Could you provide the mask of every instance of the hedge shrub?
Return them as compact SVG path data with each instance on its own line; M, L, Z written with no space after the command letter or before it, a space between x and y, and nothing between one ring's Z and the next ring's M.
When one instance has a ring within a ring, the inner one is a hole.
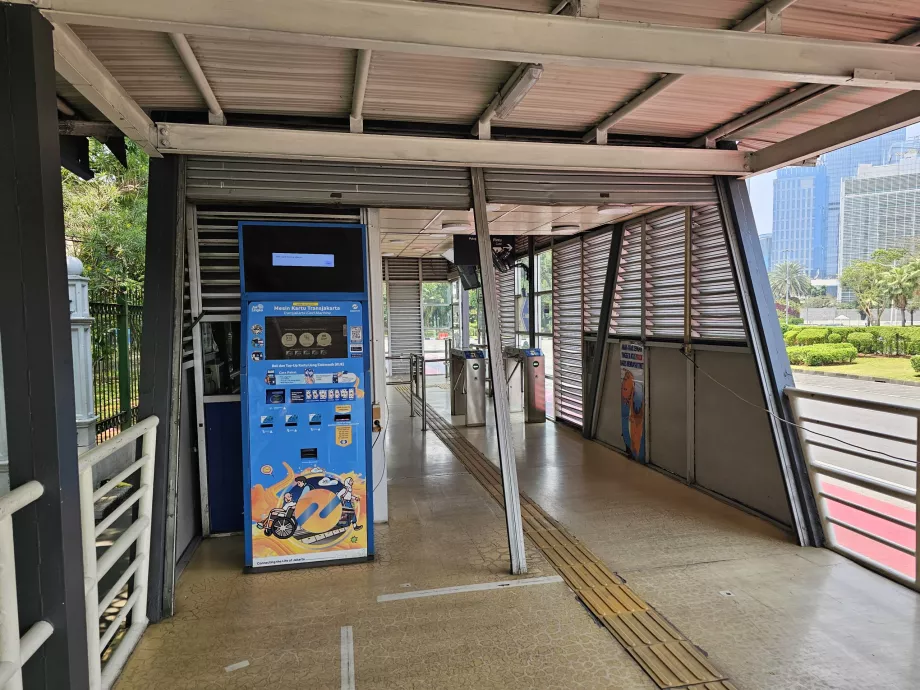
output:
M807 346L799 346L787 347L787 352L791 364L814 366L841 364L854 362L857 356L857 349L854 345L846 343L832 344L825 343Z
M804 329L798 328L794 328L790 327L783 335L784 340L787 346L796 344L796 336Z
M842 334L835 332L830 332L827 338L827 342L833 344L841 343L843 340Z
M872 333L866 332L854 332L847 335L847 342L855 347L859 353L868 354L876 352L877 344L876 338Z
M798 333L796 337L796 344L801 345L812 345L826 342L829 334L829 328L805 328Z
M910 362L913 369L920 376L920 355L915 355L911 357Z

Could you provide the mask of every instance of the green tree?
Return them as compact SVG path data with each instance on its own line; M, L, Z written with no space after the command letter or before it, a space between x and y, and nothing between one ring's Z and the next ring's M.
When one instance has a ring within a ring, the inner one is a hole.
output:
M902 326L906 325L907 308L910 301L916 294L920 283L920 262L912 262L893 267L884 273L880 279L882 291L885 297L901 312Z
M885 272L885 267L879 261L870 261L860 260L852 263L843 270L840 277L841 285L853 291L859 309L867 314L869 325L873 322L872 316L875 311L875 322L878 323L881 313L885 305L882 277Z
M811 283L807 272L801 264L794 262L783 262L774 266L769 275L770 284L775 298L780 300L785 299L787 294L793 297L800 297L809 295L811 291Z
M144 275L146 236L147 190L149 158L132 141L127 142L127 168L123 167L107 148L94 139L89 140L90 165L96 174L92 180L85 181L62 169L62 181L66 235L74 241L76 255L84 264L85 274L90 280L90 289L125 287L134 287L142 283Z

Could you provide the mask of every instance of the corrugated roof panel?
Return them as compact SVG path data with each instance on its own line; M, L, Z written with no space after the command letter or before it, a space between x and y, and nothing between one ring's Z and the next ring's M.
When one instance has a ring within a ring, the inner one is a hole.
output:
M442 4L465 5L483 7L489 8L531 12L547 14L558 4L559 0L450 0ZM438 2L441 0L427 0L434 2Z
M776 117L771 118L762 125L748 127L738 131L743 136L742 143L744 148L757 149L805 132L809 130L897 96L903 92L883 89L860 89L853 87L841 87Z
M787 35L831 39L884 42L897 38L920 25L920 3L915 0L874 0L870 2L863 0L800 0L782 12L783 33Z
M299 45L241 41L204 37L189 36L189 41L222 107L228 111L278 113L293 113L324 116L344 116L350 111L356 59L356 51L344 49Z
M617 106L632 97L650 81L653 75L640 72L616 71L605 69L558 65L544 65L544 72L541 78L506 120L493 120L493 126L522 126L566 130L584 130L596 123Z
M710 77L686 77L613 126L611 132L631 134L652 134L661 136L692 137L705 133L763 103L785 93L796 84L745 79L722 79Z
M446 58L375 51L372 56L364 106L364 117L370 119L398 120L472 124L515 69L515 65L503 62L460 58Z
M763 2L759 0L643 0L639 2L632 0L600 0L600 18L612 20L646 22L659 24L703 28L722 29L729 28L756 10Z
M72 29L128 93L142 108L187 109L205 109L205 104L170 40L167 34L163 33L73 25Z
M60 97L68 104L76 110L80 118L86 118L90 120L107 120L95 106L91 105L87 99L74 87L61 76L56 73L56 93Z

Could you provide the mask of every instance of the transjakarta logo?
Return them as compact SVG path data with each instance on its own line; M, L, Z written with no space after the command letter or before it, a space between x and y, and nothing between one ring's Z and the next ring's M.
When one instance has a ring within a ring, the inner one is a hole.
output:
M273 311L278 312L304 311L315 312L336 312L341 310L337 305L304 305L296 303L292 305L273 305Z
M359 311L360 309L360 305L357 303L353 303L352 307L352 311Z
M251 311L254 312L263 312L265 307L261 304L253 304L251 307Z

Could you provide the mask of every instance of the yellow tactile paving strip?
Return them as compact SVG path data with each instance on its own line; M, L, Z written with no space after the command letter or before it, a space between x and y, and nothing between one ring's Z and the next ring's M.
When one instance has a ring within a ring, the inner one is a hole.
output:
M660 688L680 688L684 690L737 690L724 675L712 665L705 654L652 607L627 586L623 579L611 571L583 544L546 513L522 492L520 498L524 532L548 559L585 606L606 628ZM429 405L427 412L429 427L496 501L504 506L500 471L464 436ZM408 386L399 386L398 390L409 400Z

